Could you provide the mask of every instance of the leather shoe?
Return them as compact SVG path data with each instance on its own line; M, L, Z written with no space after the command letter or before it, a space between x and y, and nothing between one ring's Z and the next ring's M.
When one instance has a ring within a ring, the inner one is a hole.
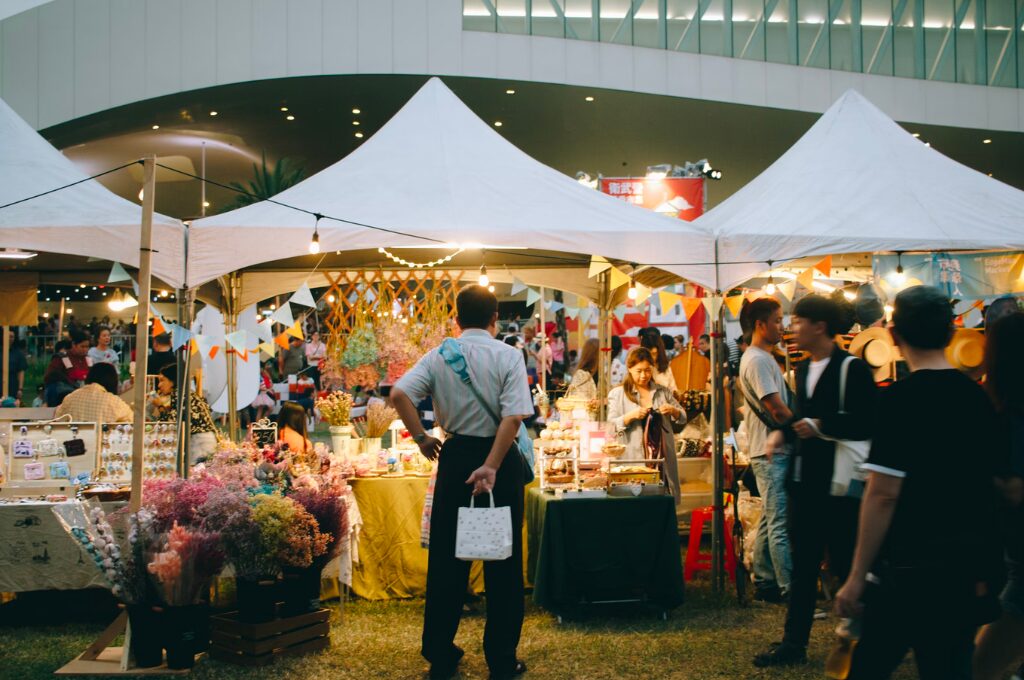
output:
M782 644L776 645L772 645L769 650L754 657L753 665L760 668L801 665L807 663L806 649L807 648L784 642Z
M512 669L506 673L497 674L492 672L489 676L490 680L509 680L527 672L527 668L526 663L520 660L516 660Z
M464 655L464 650L456 646L453 646L452 659L445 663L432 663L430 668L429 675L429 680L448 680L455 675L459 664Z

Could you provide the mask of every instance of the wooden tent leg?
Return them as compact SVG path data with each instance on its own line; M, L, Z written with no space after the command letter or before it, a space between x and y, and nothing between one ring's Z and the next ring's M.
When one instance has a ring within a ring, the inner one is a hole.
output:
M128 616L127 611L122 611L117 617L83 653L80 658L89 661L96 660L99 656L111 643L116 637L124 632L127 628Z

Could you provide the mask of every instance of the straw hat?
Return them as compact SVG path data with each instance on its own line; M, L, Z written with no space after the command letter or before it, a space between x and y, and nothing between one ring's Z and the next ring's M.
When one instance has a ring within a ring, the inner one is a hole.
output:
M888 331L879 327L872 327L857 334L850 343L849 352L865 361L873 371L876 382L894 378L892 368L892 363L899 358L898 349L894 344Z
M981 330L971 329L957 329L945 351L946 358L957 369L978 378L983 370L985 343L985 338Z

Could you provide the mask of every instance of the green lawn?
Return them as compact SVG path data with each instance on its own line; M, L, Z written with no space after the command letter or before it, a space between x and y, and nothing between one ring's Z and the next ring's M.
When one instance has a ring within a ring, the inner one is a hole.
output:
M666 678L691 679L730 678L821 678L835 619L815 623L809 665L795 669L763 671L751 667L751 656L781 636L784 608L760 604L739 608L732 597L713 595L706 581L698 581L687 589L687 602L666 621L640 609L598 610L584 620L559 624L552 615L529 604L519 653L531 668L524 680L547 678L557 679ZM249 670L202 658L191 677L229 680L260 677L316 679L424 678L427 666L418 653L423 604L421 600L381 602L349 601L342 610L337 602L332 603L332 649L305 656L280 659L270 670ZM0 678L23 680L50 678L53 671L82 651L101 629L108 613L91 598L51 596L41 601L14 603L0 607ZM481 647L483 616L465 618L456 641L467 651L460 677L467 679L488 677ZM909 661L896 677L904 679L917 677Z

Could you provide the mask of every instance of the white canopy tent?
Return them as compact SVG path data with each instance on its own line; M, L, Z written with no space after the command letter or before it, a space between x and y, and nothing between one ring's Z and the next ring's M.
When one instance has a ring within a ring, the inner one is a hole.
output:
M714 244L710 234L682 221L662 216L601 194L527 156L469 110L438 78L432 78L389 122L349 156L275 197L275 201L344 220L321 219L317 225L321 247L326 251L467 244L601 255L642 264L654 264L704 285L714 282ZM306 254L314 231L315 217L266 200L231 212L195 221L190 228L188 283L194 286L248 266Z
M68 159L37 133L4 102L0 99L0 206L81 181L75 186L32 199L0 210L0 247L42 251L59 254L93 257L138 267L142 211L141 207L112 193L95 180L91 180ZM181 287L184 281L185 227L179 220L154 214L152 272L170 286Z
M909 134L856 91L847 91L791 149L751 182L693 223L715 234L719 241L720 287L724 291L769 268L768 261L776 263L807 256L861 252L1008 249L1024 248L1024 193L954 161Z

